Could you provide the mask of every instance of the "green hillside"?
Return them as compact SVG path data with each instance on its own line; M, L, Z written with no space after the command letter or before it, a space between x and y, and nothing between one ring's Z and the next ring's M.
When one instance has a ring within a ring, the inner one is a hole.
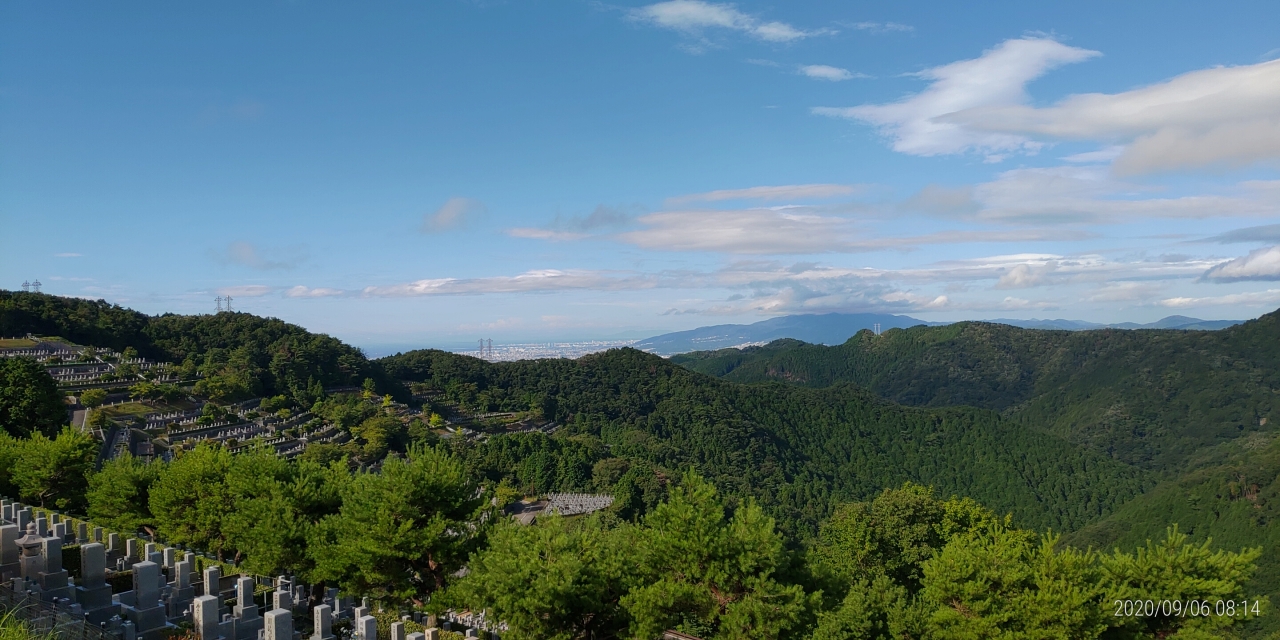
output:
M366 377L375 379L386 391L399 394L399 387L386 381L380 369L358 350L327 335L317 334L274 318L264 318L245 313L150 316L109 303L41 294L0 291L0 336L10 337L26 335L59 336L78 344L112 348L120 352L131 347L143 356L179 364L189 378L197 369L209 380L206 384L209 394L222 400L284 394L313 402L321 388L360 385Z
M1276 395L1280 382L1280 314L1274 313L1221 331L1139 330L1053 331L1021 329L1006 325L970 323L887 331L879 337L863 331L841 346L824 347L783 340L758 348L686 354L671 360L691 369L737 382L755 383L773 381L815 388L848 381L896 403L931 407L965 405L997 410L1015 422L1060 436L1097 453L1151 470L1176 472L1195 460L1199 451L1255 432L1276 430Z
M784 385L751 386L728 383L687 371L661 358L626 348L575 360L545 360L490 364L474 358L437 351L416 351L379 360L390 375L441 390L449 399L480 411L514 411L534 407L565 427L558 435L598 437L612 456L647 463L673 473L690 464L732 496L753 495L778 514L780 522L810 530L836 501L865 498L908 480L937 486L940 492L970 496L1002 512L1011 512L1025 526L1066 530L1076 529L1138 493L1147 482L1144 474L1128 466L1075 448L1055 436L1027 430L989 411L969 408L913 409L885 402L850 384L815 390Z

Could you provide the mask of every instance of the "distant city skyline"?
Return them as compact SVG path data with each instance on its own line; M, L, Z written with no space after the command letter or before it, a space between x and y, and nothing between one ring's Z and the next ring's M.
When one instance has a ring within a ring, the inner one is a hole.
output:
M707 325L750 322L797 313L877 312L941 321L1006 317L1142 323L1177 314L1212 320L1252 318L1280 307L1280 17L1269 2L1240 2L1226 8L1149 2L995 3L980 8L936 1L860 6L831 2L486 3L448 0L428 4L234 3L208 7L162 4L58 6L10 2L0 13L0 289L38 282L45 293L103 299L149 313L212 313L230 297L239 311L275 316L362 346L625 340Z

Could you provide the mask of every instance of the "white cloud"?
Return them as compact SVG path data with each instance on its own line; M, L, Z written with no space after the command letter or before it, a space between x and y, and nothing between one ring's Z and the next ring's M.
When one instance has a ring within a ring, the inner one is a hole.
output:
M551 229L532 227L518 227L504 230L505 234L512 237L521 238L554 241L565 241L578 240L590 237L590 234L578 232L570 232Z
M274 287L263 285L241 285L218 288L216 291L219 295L225 296L242 297L259 297L267 295L276 289Z
M425 233L441 232L461 228L472 222L486 213L486 208L482 202L473 199L460 197L453 197L446 201L440 208L433 212L425 215L421 229Z
M1216 296L1195 298L1191 297L1177 297L1165 299L1159 302L1160 306L1180 308L1234 305L1257 306L1269 306L1280 304L1280 289L1270 289L1265 291L1231 294Z
M798 200L821 199L852 195L865 190L865 186L857 185L827 184L805 184L799 185L761 186L738 189L720 190L674 197L666 200L667 206L678 205L693 202L710 202L732 200Z
M926 70L917 75L933 81L924 91L895 103L844 108L818 107L812 110L817 114L858 120L875 126L893 141L893 149L905 153L928 156L975 150L990 154L1022 150L1035 151L1041 146L1020 132L986 131L941 119L949 114L984 107L1018 105L1028 101L1025 85L1054 67L1085 60L1101 54L1094 51L1068 46L1048 38L1022 38L1005 42L976 59L960 61Z
M1152 189L1112 179L1104 167L1064 167L1020 169L1003 172L993 181L974 186L969 193L971 200L965 201L965 191L936 188L929 194L923 193L902 205L933 213L946 214L992 222L1037 222L1044 223L1077 222L1119 223L1141 218L1199 218L1274 215L1280 204L1280 182L1256 181L1243 182L1227 189L1223 194L1192 195L1173 197L1138 197Z
M1040 266L1034 266L1027 264L1020 264L1010 269L998 279L995 288L1000 289L1013 289L1034 287L1048 282L1049 277L1057 268L1056 262L1050 262Z
M340 289L328 288L309 288L303 285L299 285L288 289L285 293L285 297L296 298L315 298L343 296L346 292Z
M749 209L732 211L702 210L661 212L641 216L638 221L647 228L618 234L618 239L647 249L674 251L707 251L752 254L793 254L848 250L849 221L842 218L768 209Z
M641 275L594 271L545 269L530 271L514 276L504 276L464 279L451 278L427 279L396 285L366 287L363 291L364 295L399 297L409 296L454 295L497 293L547 292L581 289L592 290L625 290L654 288L658 283L657 276Z
M803 65L797 68L800 74L810 78L835 82L847 80L855 78L866 78L870 77L861 73L853 73L846 69L825 65Z
M633 19L694 35L712 27L738 31L768 42L785 43L813 36L834 33L828 29L806 31L785 23L776 21L762 21L755 17L740 11L733 4L704 2L700 0L669 0L634 9L630 14Z
M1252 251L1248 255L1225 262L1214 267L1205 272L1203 279L1213 281L1226 282L1250 280L1280 280L1280 246L1273 246Z
M299 247L280 249L262 250L248 242L239 241L231 243L223 252L213 252L213 257L220 262L240 265L259 270L286 270L294 268L301 262L305 260L305 251Z
M1168 81L1117 94L1085 94L1070 96L1052 107L1039 108L1011 101L994 101L971 105L938 116L940 120L978 136L986 135L1098 141L1127 145L1115 161L1115 170L1121 175L1196 168L1214 165L1239 166L1263 160L1280 158L1280 60L1251 65L1213 68L1185 73Z

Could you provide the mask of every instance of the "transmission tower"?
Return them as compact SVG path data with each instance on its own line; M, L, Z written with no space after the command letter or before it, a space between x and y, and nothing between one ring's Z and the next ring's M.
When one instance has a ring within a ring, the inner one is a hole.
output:
M485 358L485 343L484 339L479 339L478 344L479 342L479 349L478 353L480 358Z
M39 280L36 280L31 283L32 291L39 294L42 284Z
M493 356L492 346L493 347L492 343L492 339L488 339L488 346L487 348L488 352L488 356L491 360Z
M227 312L232 312L232 297L229 295L225 297L226 309Z
M223 298L219 296L215 298L216 306L216 313L221 313L223 310L222 304Z
M875 323L874 326L874 334L878 336L881 334L881 324L879 323Z
M29 292L30 290L30 282L24 280L22 284L22 288L23 292Z

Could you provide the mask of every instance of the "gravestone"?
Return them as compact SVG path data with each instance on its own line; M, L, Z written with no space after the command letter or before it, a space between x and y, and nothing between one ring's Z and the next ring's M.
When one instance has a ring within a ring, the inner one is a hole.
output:
M356 637L360 640L377 640L377 622L376 618L370 615L365 615L357 618L355 628L357 633Z
M219 604L218 599L212 596L205 595L194 598L192 612L193 627L198 640L215 640L221 637L219 626Z
M169 585L170 589L168 603L169 617L171 621L179 621L185 617L184 612L194 599L195 592L191 579L191 565L185 561L176 562L172 570L173 578Z
M76 538L76 542L83 545L89 542L89 531L88 524L84 522L77 523L76 531L77 535Z
M38 583L43 591L42 597L47 601L55 601L62 598L72 598L74 594L68 583L68 573L62 568L62 539L54 537L46 537L41 542L41 554L43 558L43 570L39 575Z
M253 598L255 586L255 580L251 577L243 575L236 580L235 589L237 603L233 609L235 624L235 633L237 640L257 640L259 631L264 629L264 621Z
M37 535L41 537L47 537L49 534L48 520L43 515L35 519Z
M264 640L293 640L293 631L290 611L278 608L268 611L264 616Z
M391 640L406 640L405 626L404 622L393 622L390 626Z
M426 635L421 632L415 632L407 635L406 640L426 640Z
M160 600L160 567L153 562L143 561L134 564L132 568L133 578L132 605L126 604L120 605L125 618L133 623L137 636L146 640L162 638L173 627L166 618L165 611Z
M328 604L322 604L313 608L313 633L310 637L310 640L333 640L331 608Z
M75 588L76 600L82 606L86 619L90 624L97 625L108 621L119 612L112 600L111 586L105 582L105 573L107 563L105 549L101 543L88 543L80 547L81 576L80 585Z
M205 568L203 575L204 595L216 597L220 597L220 589L221 571L219 565L213 565Z
M272 608L275 609L292 610L292 598L290 592L277 590L272 595Z
M20 554L17 546L20 530L16 524L2 524L0 528L0 581L9 582L13 577L17 577L20 572L18 559Z

